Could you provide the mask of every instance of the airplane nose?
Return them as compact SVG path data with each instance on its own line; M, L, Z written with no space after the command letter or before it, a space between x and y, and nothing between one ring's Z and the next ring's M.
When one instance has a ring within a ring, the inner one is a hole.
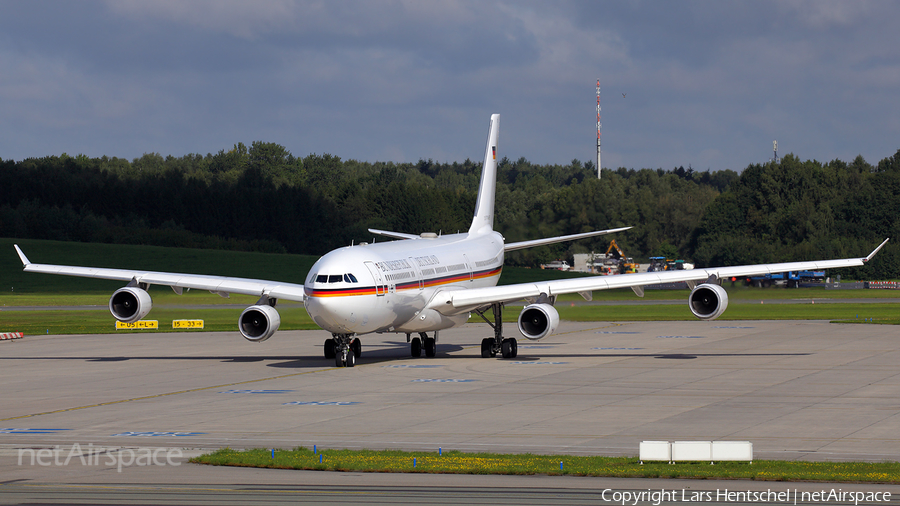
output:
M315 323L324 329L334 333L345 333L352 332L350 327L353 322L354 318L352 311L348 313L346 306L340 298L334 297L308 297L305 301L307 311Z

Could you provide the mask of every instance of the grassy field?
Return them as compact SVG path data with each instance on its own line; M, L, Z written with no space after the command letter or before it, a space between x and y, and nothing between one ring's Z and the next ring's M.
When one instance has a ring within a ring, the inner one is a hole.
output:
M52 292L61 288L85 291L116 289L118 282L26 274L22 270L22 265L13 247L17 243L32 263L57 264L192 273L276 280L302 284L308 271L319 257L314 255L274 254L149 246L102 244L0 238L0 281L0 293L14 287L19 292ZM500 283L505 284L587 276L582 273L564 273L559 271L506 267Z
M304 470L320 470L354 472L392 472L448 474L560 475L610 477L722 479L744 479L766 481L802 481L870 483L900 483L900 462L875 463L847 462L838 463L781 461L721 462L711 465L707 462L678 463L674 465L663 462L646 462L642 465L637 458L557 455L512 455L447 451L440 455L436 452L325 450L315 453L310 449L301 447L293 450L276 450L273 455L270 449L256 449L244 451L224 449L192 459L192 462L204 464Z
M71 277L24 273L19 259L13 248L13 244L18 244L33 263L57 264L192 273L275 280L302 284L307 273L318 257L310 255L272 254L148 246L117 245L0 238L0 304L16 301L22 295L47 293L56 294L108 294L121 286L121 282ZM893 290L824 290L816 288L785 289L775 288L731 287L726 284L731 299L751 300L763 297L784 299L821 297L834 298L868 298L893 297ZM564 278L583 277L587 274L514 267L505 267L499 284L511 284ZM594 300L616 300L637 298L629 288L594 292ZM685 298L682 291L664 290L646 290L644 300L661 300Z
M207 250L26 240L0 239L0 331L16 331L33 334L116 333L113 318L105 311L9 311L2 308L25 306L106 306L113 291L122 286L122 282L25 273L12 245L17 242L33 262L215 274L302 283L307 272L318 257L307 255L284 255ZM731 305L721 320L792 319L814 319L860 323L900 323L894 303L859 303L823 304L823 300L892 298L900 295L891 290L826 290L819 288L784 289L733 286L726 285ZM642 301L637 305L608 306L583 304L580 295L572 294L560 297L557 306L563 321L615 321L694 320L686 306L687 290L647 290L642 300L629 289L594 291L594 301ZM257 297L234 295L227 299L204 291L192 291L179 296L167 287L153 286L150 291L155 307L147 318L160 321L160 331L171 331L171 319L204 319L206 331L234 331L241 308L197 308L192 306L225 305L251 306ZM501 285L584 275L544 270L506 267L501 278ZM282 316L282 330L317 329L299 304L283 303L278 306ZM685 300L685 305L662 305L653 301ZM517 311L505 311L504 321L515 322ZM804 301L798 304L765 304L788 299Z
M732 302L719 321L738 320L803 319L836 321L850 323L900 324L896 303L778 304L767 304ZM61 310L19 311L0 308L0 331L18 331L28 335L45 334L97 334L131 332L115 329L113 317L106 310ZM650 302L634 305L579 305L574 302L556 304L563 321L696 321L685 304L656 304ZM159 329L133 331L147 333L172 331L171 321L178 319L201 319L205 321L203 331L237 331L237 318L245 306L255 304L255 297L234 297L226 302L242 306L224 308L192 307L193 298L187 295L178 298L188 301L188 305L166 305L159 300L168 301L177 296L170 291L163 297L154 297L155 307L145 319L159 321ZM311 320L300 303L284 303L277 306L282 319L281 330L306 330L319 328ZM30 295L40 305L60 302L54 294ZM109 294L88 297L80 303L106 306ZM518 311L511 306L504 314L504 322L516 322ZM482 322L476 315L469 322ZM182 332L195 332L198 330L178 330Z
M181 319L204 320L204 329L200 330L180 329L176 332L190 332L213 331L238 332L237 320L243 308L201 309L155 308L144 320L154 320L159 322L159 330L115 330L115 320L108 311L55 311L0 311L0 331L11 331L22 332L27 335L50 334L54 335L73 334L106 334L130 332L142 333L173 332L172 321ZM282 320L279 330L307 330L320 328L311 321L303 306L295 306L278 307ZM249 305L256 301L249 301Z
M25 273L12 244L18 244L32 263L73 265L217 275L261 279L269 279L302 284L307 273L318 257L307 255L272 254L148 246L100 244L0 238L0 294L17 293L75 293L110 292L122 286L121 282Z

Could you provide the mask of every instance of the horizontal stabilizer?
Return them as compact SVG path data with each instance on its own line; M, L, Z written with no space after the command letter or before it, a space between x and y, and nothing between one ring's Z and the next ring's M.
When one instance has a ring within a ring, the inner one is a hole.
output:
M418 235L387 231L369 228L368 231L374 234L393 238L398 239L417 239L421 236Z
M633 227L624 227L620 228L598 231L541 239L505 244L505 251L510 251L544 245L576 240L591 237L603 235L627 230Z

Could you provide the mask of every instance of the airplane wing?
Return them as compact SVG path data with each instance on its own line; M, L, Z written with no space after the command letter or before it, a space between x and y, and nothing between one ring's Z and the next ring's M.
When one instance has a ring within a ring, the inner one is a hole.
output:
M304 285L263 280L215 276L117 269L40 264L31 263L19 247L14 245L26 272L31 272L115 280L126 282L134 281L143 284L169 286L178 293L182 293L183 288L202 289L226 297L231 293L259 296L264 294L272 298L296 301L304 301Z
M866 257L858 258L766 264L628 274L589 277L460 290L449 290L437 296L432 304L433 308L445 314L466 311L489 304L515 301L527 298L535 298L545 295L549 297L571 293L579 293L588 298L591 291L618 288L632 288L638 296L643 294L643 286L661 283L686 282L690 284L701 283L711 279L723 279L804 270L816 270L860 266L871 259L890 239L887 239Z

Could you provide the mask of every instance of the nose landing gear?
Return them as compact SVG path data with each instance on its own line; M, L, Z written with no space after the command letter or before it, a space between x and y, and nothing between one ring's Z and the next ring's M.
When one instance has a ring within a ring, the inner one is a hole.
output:
M324 355L326 359L335 359L335 367L354 367L356 363L356 359L361 356L361 343L359 338L352 338L352 334L333 334L333 338L325 340L324 347Z

